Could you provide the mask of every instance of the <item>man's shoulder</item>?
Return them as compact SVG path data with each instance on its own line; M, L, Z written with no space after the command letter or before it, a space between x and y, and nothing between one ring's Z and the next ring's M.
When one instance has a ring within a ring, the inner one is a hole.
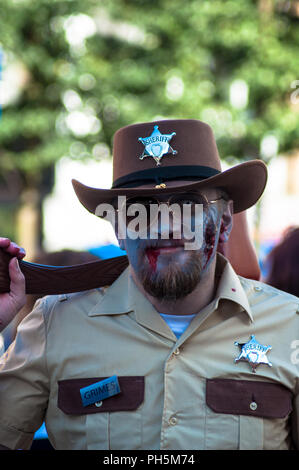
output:
M97 300L105 294L106 288L94 288L96 289L92 289L78 292L53 295L46 296L47 300L53 303L60 302L60 303L66 301L74 303L75 302L82 302L95 301Z
M59 315L64 314L66 315L68 311L80 313L88 313L105 294L106 288L98 288L79 292L54 295L48 295L38 300L35 307L42 309L43 313L46 318L55 313L59 311Z
M272 286L261 281L254 280L238 276L240 281L249 301L252 306L264 303L266 307L267 304L274 306L277 305L283 306L282 305L288 306L292 309L295 308L297 313L299 313L299 298L296 296L286 292L278 289Z

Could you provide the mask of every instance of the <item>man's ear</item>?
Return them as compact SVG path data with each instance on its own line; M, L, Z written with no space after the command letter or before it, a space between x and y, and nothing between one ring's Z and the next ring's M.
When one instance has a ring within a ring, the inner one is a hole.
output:
M232 229L233 223L233 201L229 200L226 204L222 217L220 230L219 241L221 243L226 243L228 240Z

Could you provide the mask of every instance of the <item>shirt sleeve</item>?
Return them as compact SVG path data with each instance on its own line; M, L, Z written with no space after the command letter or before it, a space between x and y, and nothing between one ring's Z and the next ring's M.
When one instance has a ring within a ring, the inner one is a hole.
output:
M47 407L49 392L49 382L46 364L46 340L44 314L47 298L37 301L33 310L19 325L15 340L0 359L0 444L12 449L30 449L35 432L42 424Z

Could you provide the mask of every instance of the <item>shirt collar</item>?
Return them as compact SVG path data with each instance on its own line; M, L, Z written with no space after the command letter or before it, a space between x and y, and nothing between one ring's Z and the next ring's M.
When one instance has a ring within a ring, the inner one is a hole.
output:
M239 277L236 273L227 259L221 254L217 254L216 276L219 280L214 301L215 303L215 307L217 308L220 300L223 299L231 300L235 303L239 304L242 308L248 315L251 321L253 321L252 311L245 291L240 281Z
M110 287L106 288L104 294L89 312L89 316L123 314L135 311L137 319L140 323L144 323L144 326L149 326L153 320L153 316L160 318L155 309L136 286L130 275L129 268L127 268ZM212 302L215 309L218 308L219 301L222 299L230 300L235 303L239 304L248 315L251 321L253 320L251 309L245 292L242 286L239 278L226 258L220 254L217 254L216 275L219 279L215 297Z
M128 286L129 268L126 268L123 272L110 286L103 288L103 294L100 299L89 312L88 316L107 315L120 314L129 313L132 309L129 300L128 290Z
M128 267L111 286L105 289L105 293L92 309L90 311L88 315L92 317L95 316L112 315L127 314L134 311L136 321L143 326L162 335L173 342L176 342L176 337L150 302L137 287L130 274L130 270Z

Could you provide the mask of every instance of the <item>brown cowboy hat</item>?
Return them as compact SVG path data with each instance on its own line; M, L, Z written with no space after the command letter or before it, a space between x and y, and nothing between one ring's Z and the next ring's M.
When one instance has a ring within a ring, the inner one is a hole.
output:
M102 203L113 203L120 196L132 197L137 196L150 196L168 193L174 193L213 188L223 189L233 201L235 214L244 210L255 204L262 194L266 184L267 176L267 168L261 160L251 160L233 167L225 171L221 171L221 164L213 132L210 126L198 120L162 120L160 121L130 125L120 129L115 133L113 147L113 184L111 189L101 189L88 187L76 180L72 180L73 187L79 200L88 211L95 213L98 205ZM176 186L167 187L167 181L178 181Z

